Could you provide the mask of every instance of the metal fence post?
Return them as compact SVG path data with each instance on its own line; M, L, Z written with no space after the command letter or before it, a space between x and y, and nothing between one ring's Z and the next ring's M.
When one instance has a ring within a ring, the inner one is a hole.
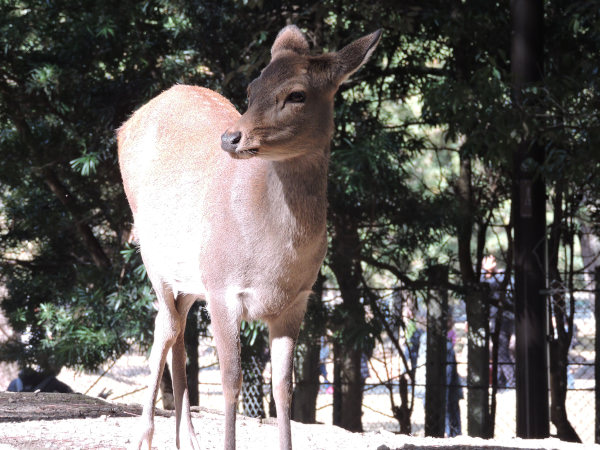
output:
M446 266L434 266L429 269L428 274L432 288L428 291L427 300L427 333L426 356L426 381L425 404L425 436L444 437L445 429L446 405L446 388L447 337L448 299L447 289L448 271Z

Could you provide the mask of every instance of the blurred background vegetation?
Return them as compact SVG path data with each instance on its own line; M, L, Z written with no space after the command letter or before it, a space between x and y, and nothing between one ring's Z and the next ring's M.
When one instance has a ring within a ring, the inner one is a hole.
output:
M270 46L280 28L292 22L304 30L315 53L336 49L380 27L384 35L371 61L339 90L329 183L329 250L319 283L340 290L341 301L333 305L313 299L299 349L306 357L321 335L330 334L338 356L336 369L351 387L347 397L361 395L360 358L389 333L392 314L378 294L378 287L427 287L429 267L443 265L450 271L452 293L462 301L479 280L483 256L494 253L502 267L510 271L512 250L511 193L513 154L523 135L545 148L545 160L534 169L546 179L548 229L556 275L593 269L599 250L593 239L598 234L600 139L599 91L600 1L544 0L544 79L528 87L519 106L513 102L510 66L511 22L509 2L460 0L298 1L291 3L271 0L167 1L0 0L0 280L5 289L1 307L20 337L0 347L0 359L55 372L64 366L91 370L134 347L143 350L151 344L154 311L153 296L131 234L131 216L121 185L114 132L138 106L175 83L198 84L220 92L244 111L247 85L269 61ZM243 329L246 342L258 354L264 353L264 332L254 324ZM350 429L360 429L360 415L350 407L338 411L338 423Z

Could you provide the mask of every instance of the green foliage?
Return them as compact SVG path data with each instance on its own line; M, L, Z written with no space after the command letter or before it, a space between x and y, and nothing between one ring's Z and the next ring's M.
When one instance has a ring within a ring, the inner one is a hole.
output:
M389 285L422 281L419 272L429 264L445 263L457 271L457 236L470 219L473 244L481 231L484 247L506 251L506 241L498 238L498 229L508 224L513 149L525 133L546 148L546 161L537 169L554 185L567 182L576 214L591 206L592 217L600 211L598 166L600 141L597 50L600 46L599 1L546 1L545 78L522 92L522 106L515 107L510 72L510 14L507 2L384 1L380 2L299 1L293 5L267 0L104 2L11 0L0 3L0 148L0 247L1 281L8 291L2 305L14 328L27 339L8 343L1 356L27 364L92 367L119 355L132 344L148 345L151 337L151 293L137 250L130 245L131 219L119 176L114 132L139 105L174 83L195 83L220 91L243 111L247 84L270 59L269 46L280 28L291 21L305 30L316 51L337 49L364 34L382 27L384 36L371 61L341 87L336 106L336 128L332 143L329 186L330 222L351 224L359 235L358 264L368 274L377 273ZM353 330L343 330L347 313L342 306L312 312L344 342L371 342L383 329L374 318ZM459 197L460 161L472 162L471 195L467 210ZM266 347L265 328L245 324L242 337L248 346ZM330 256L336 251L335 228L330 226ZM98 248L82 237L82 228L90 231ZM109 264L97 265L102 252ZM361 279L359 289L369 289Z

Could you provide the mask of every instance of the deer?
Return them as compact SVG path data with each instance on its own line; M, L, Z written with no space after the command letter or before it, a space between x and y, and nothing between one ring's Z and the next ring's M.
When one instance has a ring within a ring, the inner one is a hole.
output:
M326 254L327 178L331 140L334 130L334 96L341 84L368 60L380 40L381 29L358 39L336 52L310 55L308 41L298 27L289 24L279 32L272 46L270 62L247 87L248 107L242 116L229 101L216 92L198 86L174 85L138 109L117 131L118 155L124 189L131 209L141 256L157 298L158 309L149 361L150 373L147 398L143 406L140 435L135 448L151 447L154 430L154 406L167 355L170 350L175 413L177 447L200 449L191 418L186 379L184 333L188 311L196 300L206 300L220 367L224 404L224 449L235 449L236 408L241 387L240 330L241 320L262 320L269 331L273 394L276 406L280 449L291 449L290 407L292 387L293 353L311 290Z

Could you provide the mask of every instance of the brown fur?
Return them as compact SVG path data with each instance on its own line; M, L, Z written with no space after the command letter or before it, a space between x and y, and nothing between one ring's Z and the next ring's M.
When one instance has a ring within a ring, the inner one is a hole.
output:
M153 408L168 349L172 349L174 394L176 406L177 444L199 448L190 418L186 384L183 332L189 307L198 297L207 299L220 362L225 400L226 448L235 448L235 409L241 384L239 327L241 319L261 319L269 325L272 358L274 395L277 406L281 448L291 448L289 417L293 349L312 284L314 283L326 250L326 180L330 140L333 130L333 97L340 83L366 61L379 39L378 31L344 48L357 62L343 73L339 71L345 64L335 53L316 57L307 55L308 44L296 26L282 29L272 48L272 61L249 87L249 110L242 116L219 94L199 87L174 86L138 110L118 131L119 158L124 186L133 214L143 259L157 296L159 309L151 358L150 394L144 408L142 434L136 446L151 445L153 429ZM290 101L291 92L305 94L305 101Z

